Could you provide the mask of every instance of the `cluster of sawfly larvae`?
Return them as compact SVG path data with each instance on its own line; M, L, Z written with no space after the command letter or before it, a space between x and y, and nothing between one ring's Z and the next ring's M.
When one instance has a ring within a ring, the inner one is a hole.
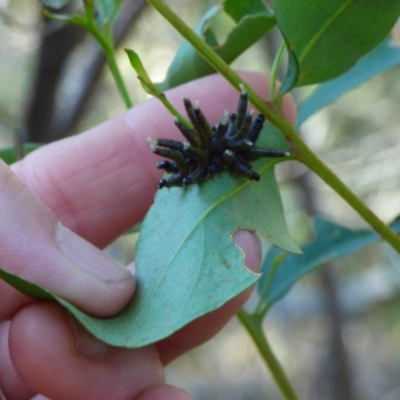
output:
M152 141L152 152L169 160L159 161L157 168L165 170L169 175L164 176L159 182L158 188L179 186L180 187L202 182L208 178L226 170L234 175L257 181L260 180L260 175L253 170L250 163L254 160L264 157L283 157L289 155L285 150L261 147L256 145L265 120L264 116L260 114L253 118L253 111L247 111L248 96L246 91L242 89L236 113L229 114L226 111L217 125L211 126L200 109L197 102L194 106L188 98L184 98L185 109L194 128L189 128L176 118L175 124L188 142L184 142L168 139L158 139Z

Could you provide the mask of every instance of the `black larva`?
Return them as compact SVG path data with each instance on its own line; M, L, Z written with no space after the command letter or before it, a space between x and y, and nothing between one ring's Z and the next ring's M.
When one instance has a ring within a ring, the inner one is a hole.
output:
M159 188L178 186L185 186L201 182L214 175L226 170L237 176L241 176L256 181L260 180L260 175L252 169L250 162L263 157L283 157L289 155L287 151L271 148L260 147L255 145L259 137L265 119L263 115L259 114L254 118L252 118L253 111L247 111L248 95L243 89L238 104L237 112L229 115L225 112L219 123L211 127L197 104L193 105L188 98L184 99L185 109L194 128L189 128L176 119L175 124L188 142L183 142L167 139L157 139L152 142L152 152L168 159L159 162L156 168L164 169L169 175L159 180Z

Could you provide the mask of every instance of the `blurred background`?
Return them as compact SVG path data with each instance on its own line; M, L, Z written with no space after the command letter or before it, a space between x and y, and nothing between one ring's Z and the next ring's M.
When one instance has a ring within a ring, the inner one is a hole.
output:
M299 282L286 297L272 308L265 321L265 328L272 347L301 398L316 400L400 400L400 286L399 257L388 245L378 243L357 254L329 265ZM18 143L37 142L45 143L78 133L125 111L125 106L120 98L97 44L80 28L42 17L39 1L23 0L0 0L0 148ZM400 65L377 76L309 119L302 127L302 133L310 146L386 223L398 216L400 207ZM171 364L166 372L168 382L186 388L196 400L223 400L281 399L280 395L249 337L234 318L224 330L211 341ZM124 1L120 19L116 25L115 37L119 45L118 62L135 105L148 97L143 91L122 49L126 47L134 49L140 56L154 82L162 81L182 38L143 0ZM289 227L295 239L304 244L310 237L312 215L319 215L350 228L365 228L364 223L335 193L297 164L286 163L276 168ZM268 72L279 41L276 33L257 43L233 63L235 68ZM169 0L170 4L190 26L194 26L199 19L216 1ZM134 237L125 236L110 247L109 252L128 263L134 256ZM298 103L310 92L309 88L295 91L294 95Z

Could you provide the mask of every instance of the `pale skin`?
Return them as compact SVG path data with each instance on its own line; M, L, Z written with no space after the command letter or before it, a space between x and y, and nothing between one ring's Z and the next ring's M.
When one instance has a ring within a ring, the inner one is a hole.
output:
M172 117L156 99L150 99L118 117L79 135L45 146L11 167L0 163L0 267L38 284L65 298L89 314L101 317L111 316L121 311L135 293L134 264L126 269L102 255L96 248L103 248L132 226L141 221L151 204L162 172L155 168L158 158L151 153L147 137L165 137L182 140L180 133L174 126ZM219 309L193 322L168 338L152 346L131 350L106 346L91 337L57 304L34 301L0 281L0 358L0 386L7 399L98 400L104 399L125 400L186 400L191 398L184 390L165 384L163 367L184 353L208 340L220 330L250 296L251 288ZM225 110L236 110L238 93L219 76L210 76L168 91L168 98L183 113L182 97L187 96L200 102L202 110L212 123L216 123ZM258 270L261 258L259 241L252 232L241 230L234 234L235 243L245 252L245 266L254 271ZM243 78L264 97L268 91L268 79L259 73L242 73ZM289 97L284 100L284 112L292 122L296 118L293 100Z

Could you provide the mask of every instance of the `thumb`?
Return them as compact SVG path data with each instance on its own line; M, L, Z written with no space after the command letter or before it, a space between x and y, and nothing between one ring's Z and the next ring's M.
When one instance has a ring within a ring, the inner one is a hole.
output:
M19 179L4 163L0 161L0 266L9 272L39 285L72 303L84 311L93 315L105 317L117 313L128 303L135 289L135 282L130 271L105 254L100 250L62 225L55 216ZM0 290L2 299L10 299L0 303L0 318L9 317L27 302L27 298L15 292L10 286L1 281Z

